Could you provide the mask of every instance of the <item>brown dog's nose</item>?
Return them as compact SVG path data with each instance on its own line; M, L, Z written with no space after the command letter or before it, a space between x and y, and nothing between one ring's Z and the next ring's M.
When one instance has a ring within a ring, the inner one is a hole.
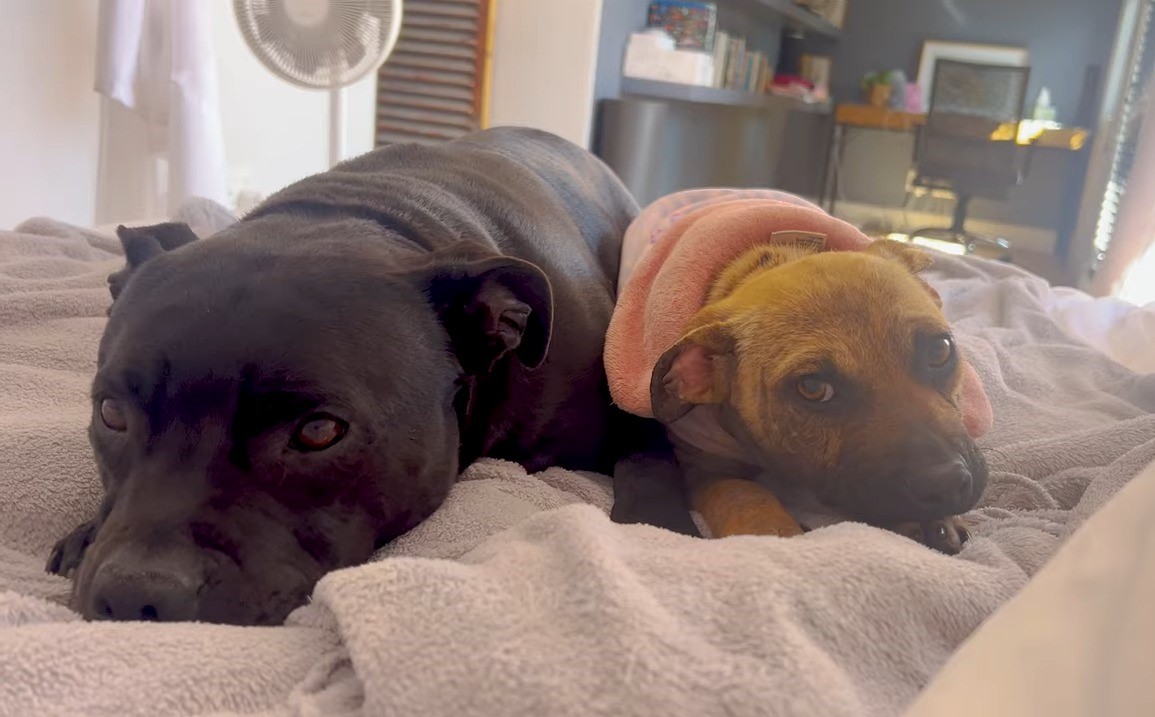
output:
M197 614L199 605L199 591L202 581L196 571L182 570L173 566L129 564L122 560L110 560L101 565L95 574L89 590L87 616L91 619L132 621L136 620L169 622L194 620Z
M908 477L908 486L916 498L929 507L937 508L942 516L953 515L964 512L971 507L973 492L973 475L966 461L961 455L929 466Z

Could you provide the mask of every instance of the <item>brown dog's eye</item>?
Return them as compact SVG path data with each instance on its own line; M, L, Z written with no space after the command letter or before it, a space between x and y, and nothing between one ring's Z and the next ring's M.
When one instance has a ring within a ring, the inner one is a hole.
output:
M326 449L338 442L347 433L348 425L342 421L326 414L317 414L310 417L299 426L293 438L293 447L303 451L318 451Z
M823 403L830 401L835 396L835 390L833 385L829 382L817 377L806 377L799 381L797 388L800 395L807 401Z
M103 422L109 429L118 432L124 432L127 428L127 419L119 402L114 399L103 399L100 404L100 415Z
M928 345L927 358L928 365L932 368L943 368L950 362L954 355L955 347L953 339L949 336L944 335L936 338Z

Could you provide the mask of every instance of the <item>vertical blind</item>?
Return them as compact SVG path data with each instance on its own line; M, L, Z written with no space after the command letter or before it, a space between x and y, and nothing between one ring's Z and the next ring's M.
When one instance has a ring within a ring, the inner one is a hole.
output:
M377 81L376 145L402 142L433 142L457 138L481 127L484 109L491 0L406 0L399 39L394 51L379 71Z
M1155 23L1151 20L1155 11L1155 0L1144 2L1138 21L1139 42L1127 82L1118 128L1119 138L1112 157L1109 177L1095 230L1096 266L1104 258L1113 235L1121 203L1126 191L1127 183L1136 155L1139 132L1144 120L1143 111L1155 61Z

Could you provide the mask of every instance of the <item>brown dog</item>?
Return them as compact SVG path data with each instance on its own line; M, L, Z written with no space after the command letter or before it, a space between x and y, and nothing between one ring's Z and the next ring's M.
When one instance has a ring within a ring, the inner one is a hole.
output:
M661 357L652 375L651 398L656 418L666 425L684 475L691 503L715 537L740 534L796 535L833 518L856 520L892 529L949 554L957 552L968 535L956 515L973 508L986 485L985 463L965 428L959 407L961 362L937 293L916 275L931 263L925 252L897 242L879 241L864 251L825 252L821 237L802 237L791 243L760 246L734 260L713 283L706 306L696 314L680 341Z

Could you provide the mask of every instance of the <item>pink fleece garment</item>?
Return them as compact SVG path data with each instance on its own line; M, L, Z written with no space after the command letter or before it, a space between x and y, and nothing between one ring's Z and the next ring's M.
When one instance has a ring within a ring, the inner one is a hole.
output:
M651 418L650 385L653 368L660 356L680 339L690 319L704 306L711 282L728 264L753 247L770 242L771 233L797 231L825 234L828 250L863 250L872 240L851 225L826 214L816 206L795 196L770 190L703 189L677 193L661 199L647 207L630 226L624 239L618 303L605 340L605 364L611 393L617 406L636 415ZM989 402L975 370L964 360L960 405L968 434L976 438L989 431L993 418Z

